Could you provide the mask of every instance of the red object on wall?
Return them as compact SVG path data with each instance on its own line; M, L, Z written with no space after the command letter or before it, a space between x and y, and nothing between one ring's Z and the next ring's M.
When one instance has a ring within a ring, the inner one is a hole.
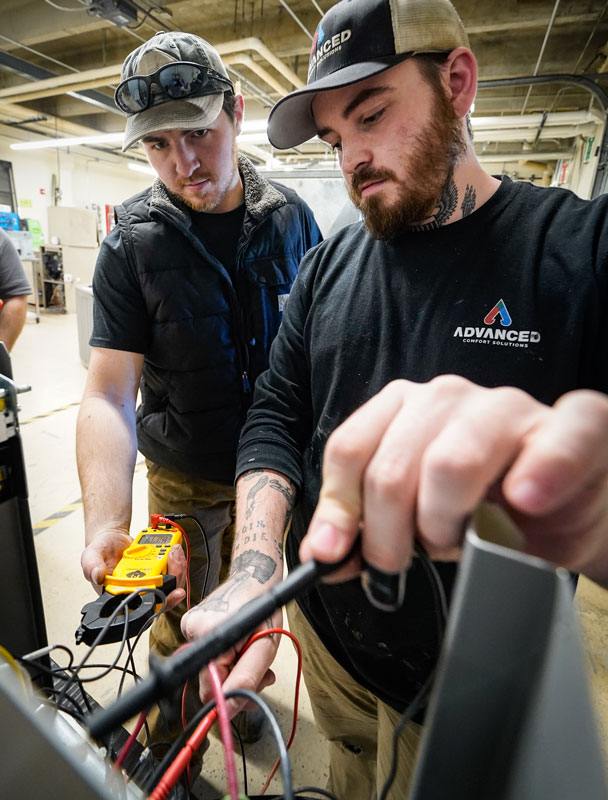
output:
M114 209L113 205L106 204L105 207L106 229L106 234L109 234L113 228L115 224L114 213Z

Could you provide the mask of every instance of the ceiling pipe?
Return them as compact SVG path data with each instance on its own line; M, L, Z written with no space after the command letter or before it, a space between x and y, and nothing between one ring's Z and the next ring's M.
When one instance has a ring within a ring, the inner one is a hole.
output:
M313 39L313 35L310 32L295 13L284 0L279 0L279 2L287 11L296 22L298 25L309 38L311 40Z
M51 96L70 91L74 91L106 85L109 83L118 82L120 75L120 67L116 72L116 65L108 67L56 76L36 81L32 83L0 89L0 99L13 102L21 102Z
M247 37L240 40L234 40L214 45L220 56L251 50L256 52L290 82L297 89L302 88L306 85L291 68L290 68L265 45L259 38L253 37Z
M6 53L0 53L0 62L12 69L39 79L33 83L22 84L0 90L0 99L8 99L12 102L20 102L72 92L94 95L99 104L116 113L121 113L114 106L112 99L98 92L88 92L84 90L99 86L120 82L122 64L116 64L102 68L59 76ZM229 57L249 51L254 51L284 77L296 88L303 88L304 82L257 37L247 37L243 39L221 43L215 47L222 57ZM225 63L242 63L271 86L282 96L290 92L261 65L250 56L241 55L239 60Z
M553 10L545 35L538 58L533 74L535 76L537 76L544 52L557 12L561 0L555 0L555 4ZM532 86L530 84L521 112L523 114L526 108L532 90Z
M523 151L507 153L491 153L477 154L477 160L481 163L491 163L516 162L529 160L532 155L536 162L552 161L570 157L574 152L570 149L545 152L539 152Z
M543 113L533 113L535 114L519 115L489 116L483 117L474 115L471 119L471 123L474 130L498 127L502 129L515 128L537 128L543 121ZM590 123L597 124L602 122L603 118L600 114L587 110L567 112L555 112L548 114L543 127L587 124Z
M593 135L596 131L598 123L588 123L581 125L556 126L549 128L543 128L539 133L537 128L531 127L499 129L474 130L476 140L481 141L499 142L506 141L519 141L534 142L537 136L541 140L566 139L581 135L586 136Z
M73 75L67 76L59 76L48 70L44 69L12 55L4 51L0 51L0 68L4 67L5 69L25 75L38 80L51 79L57 79L61 77L74 77ZM78 94L78 98L86 102L102 107L104 110L123 115L116 107L112 99L103 93L92 90L84 90ZM31 83L24 86L19 87L21 91L26 91L31 88ZM66 93L64 87L59 93Z
M70 136L82 136L99 134L100 131L68 121L63 119L49 114L45 114L46 120L35 124L42 130L36 132L46 135L50 135L56 137L58 133ZM27 120L31 120L32 110L18 105L13 105L6 103L0 103L0 114L8 118L14 118L15 121L20 122Z
M270 86L282 97L289 93L289 89L286 88L267 71L260 63L256 61L249 55L245 53L237 53L228 55L222 57L223 63L227 66L231 66L235 64L240 64L245 66L261 78Z

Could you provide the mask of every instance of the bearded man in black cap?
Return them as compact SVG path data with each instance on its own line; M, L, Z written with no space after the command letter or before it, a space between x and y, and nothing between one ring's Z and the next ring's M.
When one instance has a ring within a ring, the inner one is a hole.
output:
M281 579L284 532L288 567L313 557L326 562L340 561L360 534L361 555L337 576L344 582L319 584L288 609L290 627L303 645L305 677L317 725L330 742L329 788L342 800L406 797L422 729L424 702L440 648L434 585L427 575L425 557L413 557L415 537L439 558L434 566L449 599L464 520L488 494L502 503L522 529L530 551L607 582L607 556L599 556L608 514L608 420L605 307L608 297L608 197L587 202L562 189L543 189L486 174L475 156L467 118L477 86L477 64L460 19L449 0L341 0L324 15L314 37L307 86L280 100L269 116L269 138L276 148L293 147L317 134L336 151L349 193L364 221L345 228L305 257L266 373L257 384L255 400L242 433L238 455L236 565L255 555L266 560L266 572L244 578L239 571L181 621L188 639L199 637ZM255 643L238 661L232 651L220 658L225 690L268 683L277 642L267 638ZM247 525L263 525L267 539L252 544ZM392 742L398 746L398 766L390 792ZM200 681L205 698L211 696L205 672Z
M77 423L77 458L84 503L86 546L81 558L84 575L97 588L130 543L132 481L137 449L146 457L150 513L181 513L195 516L204 531L206 545L198 526L184 519L191 550L189 582L193 604L218 585L222 553L229 554L233 533L234 481L236 446L257 376L267 367L269 352L303 254L322 239L311 210L291 189L267 182L248 160L238 154L236 141L245 109L216 50L202 38L183 32L159 33L127 56L115 95L116 105L127 114L123 151L140 142L158 176L151 187L116 207L116 226L103 242L93 279L94 315L89 373ZM183 643L179 622L185 608L183 588L169 596L170 610L153 623L150 649L166 656ZM183 575L186 569L183 549L176 545L170 555L170 572ZM142 403L135 409L138 389Z

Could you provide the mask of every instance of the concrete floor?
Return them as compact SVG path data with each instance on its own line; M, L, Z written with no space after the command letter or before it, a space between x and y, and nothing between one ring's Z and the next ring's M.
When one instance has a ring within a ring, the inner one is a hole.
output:
M74 646L74 632L80 621L80 607L92 598L92 590L82 577L79 562L83 541L83 517L75 461L75 422L87 372L79 358L76 315L43 313L39 325L29 320L14 349L12 358L15 382L32 384L32 392L20 395L20 420L29 489L29 500L43 593L49 642L67 645L74 650L77 663L86 652ZM608 761L608 593L582 578L577 593L576 601L583 630L592 696L597 713L602 745ZM327 770L326 748L315 730L306 693L302 686L298 733L291 751L295 785L325 785ZM275 667L278 682L263 694L276 713L286 738L290 730L296 665L295 655L290 642L286 640L281 645ZM246 750L250 794L258 793L275 758L275 746L270 735ZM215 787L214 792L200 800L210 800L226 793L222 752L217 739L213 738L204 762L204 778ZM134 504L132 534L147 525L145 472L139 465L134 476ZM115 695L119 679L111 677L90 685L92 695L103 705L107 705ZM141 673L145 672L146 646L142 640L136 660ZM280 791L280 777L275 777L268 793ZM114 646L108 645L106 652L110 661Z

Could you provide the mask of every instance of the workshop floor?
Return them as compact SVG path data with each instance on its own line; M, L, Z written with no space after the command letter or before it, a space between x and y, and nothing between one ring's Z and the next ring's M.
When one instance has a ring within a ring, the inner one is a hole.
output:
M45 313L38 324L28 321L12 355L14 378L17 384L30 384L33 391L20 395L20 423L26 463L30 506L43 593L49 642L66 645L74 650L77 662L85 654L74 645L74 632L80 621L80 609L92 596L92 591L80 573L79 558L83 542L83 516L75 460L75 424L86 375L79 357L76 314L61 315ZM577 594L577 604L584 634L591 689L600 726L600 735L608 765L608 593L582 578ZM297 734L291 752L295 786L308 785L325 786L327 771L325 746L316 733L305 692L302 686ZM276 713L286 738L290 730L296 669L295 654L289 640L281 644L275 667L277 683L263 694ZM270 734L258 744L247 746L247 765L250 794L258 794L277 753ZM203 777L215 788L212 793L201 796L201 800L220 799L226 792L222 751L217 739L212 737L211 748L205 756ZM145 471L140 456L134 478L133 533L147 525ZM90 685L91 694L104 706L111 701L117 690L118 678L114 677ZM142 641L136 660L141 673L145 671L146 648ZM275 776L269 792L280 791L280 778Z

